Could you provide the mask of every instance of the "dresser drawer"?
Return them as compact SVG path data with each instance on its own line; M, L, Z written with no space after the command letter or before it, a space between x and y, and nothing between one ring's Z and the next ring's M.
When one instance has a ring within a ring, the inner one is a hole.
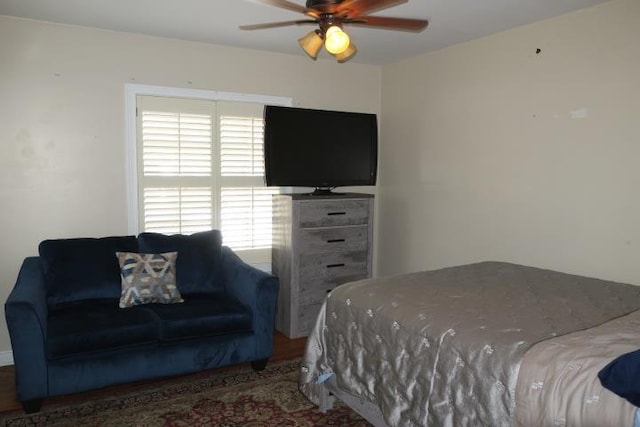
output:
M298 314L298 333L301 335L307 335L312 330L315 325L316 320L322 306L322 303L318 304L304 306L300 306Z
M319 254L300 255L299 272L299 283L322 281L333 281L340 278L349 277L364 277L368 274L367 251L358 251L356 252L339 252Z
M303 228L314 227L323 227L353 225L363 225L368 223L369 217L369 200L330 200L321 202L300 202L300 217L299 226Z
M298 249L301 254L315 254L327 252L343 252L366 251L368 247L368 226L359 226L330 228L308 229L301 230L299 236L299 247Z

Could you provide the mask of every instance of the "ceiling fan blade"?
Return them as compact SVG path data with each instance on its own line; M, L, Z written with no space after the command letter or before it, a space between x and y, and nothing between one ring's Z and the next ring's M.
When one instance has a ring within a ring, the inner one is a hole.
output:
M243 30L253 30L273 28L292 25L312 24L316 24L318 20L313 20L297 20L276 22L259 24L242 25L238 27Z
M345 23L352 25L371 27L384 28L382 29L397 30L411 32L421 32L429 25L427 20L388 17L370 16L358 16L356 17L350 18L343 21Z
M307 8L298 4L285 0L257 0L262 3L273 6L309 15L309 16L318 17L319 15L315 10Z
M367 14L409 2L407 0L345 0L338 5L338 15L350 18Z

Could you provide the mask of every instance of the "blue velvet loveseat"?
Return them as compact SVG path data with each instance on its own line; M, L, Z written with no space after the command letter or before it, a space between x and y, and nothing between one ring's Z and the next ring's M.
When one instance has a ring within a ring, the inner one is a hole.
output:
M255 370L263 369L272 353L276 302L278 289L277 278L244 263L229 248L222 246L220 232L213 230L186 236L143 233L138 236L45 240L39 246L39 256L25 258L16 283L5 304L5 314L10 335L15 366L17 396L27 413L37 412L46 397L80 392L115 384L193 372L235 363L250 362Z

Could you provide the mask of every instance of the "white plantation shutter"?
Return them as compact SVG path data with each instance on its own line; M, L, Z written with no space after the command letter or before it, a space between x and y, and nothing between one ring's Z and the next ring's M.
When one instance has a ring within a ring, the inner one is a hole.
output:
M172 234L180 233L185 234L208 230L215 228L213 214L215 203L213 195L214 184L212 166L214 143L214 106L210 102L146 96L138 98L138 121L139 125L138 138L139 203L140 225L142 230Z
M210 101L146 96L138 96L138 144L139 222L141 230L173 234L178 233L187 234L217 228L221 230L224 244L237 251L242 258L249 262L266 262L270 260L271 235L271 197L279 189L264 187L263 125L261 104Z
M225 188L221 188L221 208L222 228L226 233L225 240L226 244L237 249L258 249L271 247L271 217L272 195L276 192L271 188L241 188Z
M264 187L264 160L263 153L264 125L262 117L263 106L258 104L232 103L218 103L220 146L220 222L224 235L225 244L236 250L244 252L246 256L252 259L270 259L272 225L271 221L272 211L272 195L278 192L277 188Z
M144 231L171 234L188 234L211 229L213 224L212 211L212 187L194 187L190 188L178 187L171 188L144 188L143 200L144 210Z
M207 114L193 114L173 113L157 111L142 111L142 128L143 170L144 176L211 176L212 148L212 117Z
M257 176L262 177L264 174L264 163L263 148L264 130L263 119L259 117L248 117L230 116L220 115L221 169L221 175L226 176Z

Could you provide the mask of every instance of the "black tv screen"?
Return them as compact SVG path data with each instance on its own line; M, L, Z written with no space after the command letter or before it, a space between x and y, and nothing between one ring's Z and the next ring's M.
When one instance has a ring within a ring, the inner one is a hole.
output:
M264 134L265 179L268 186L305 186L320 189L329 189L340 186L375 185L377 172L377 148L378 138L376 114L307 109L276 106L265 106L264 113L265 126Z

